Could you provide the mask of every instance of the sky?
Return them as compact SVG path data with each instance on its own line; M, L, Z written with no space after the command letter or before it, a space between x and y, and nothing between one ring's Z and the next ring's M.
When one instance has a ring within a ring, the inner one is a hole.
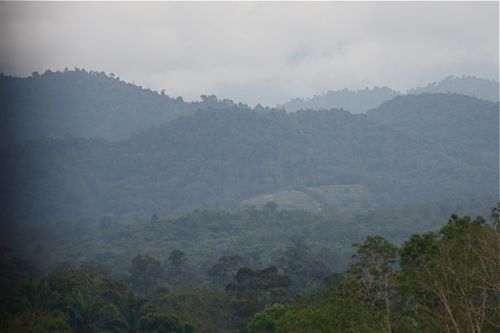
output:
M181 96L187 100L199 100L199 95L206 94L254 105L274 106L295 97L306 97L332 90L347 88L354 89L377 86L388 86L401 91L442 79L449 75L472 75L498 80L499 62L499 2L234 2L160 2L141 3L93 2L81 3L1 2L0 7L0 73L25 77L34 71L59 70L76 67L118 74L122 80L158 91L164 89L169 96Z

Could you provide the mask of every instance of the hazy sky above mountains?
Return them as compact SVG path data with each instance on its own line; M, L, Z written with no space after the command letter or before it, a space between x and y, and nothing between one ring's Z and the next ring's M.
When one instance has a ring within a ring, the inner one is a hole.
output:
M499 60L499 29L498 2L385 2L255 3L204 2L164 3L0 3L0 72L25 76L32 72L76 67L116 73L124 80L157 90L165 89L170 96L182 96L189 100L198 99L200 94L215 94L220 98L229 98L251 104L275 105L293 97L302 97L342 88L360 88L385 85L402 90L441 79L450 74L479 76L498 80Z

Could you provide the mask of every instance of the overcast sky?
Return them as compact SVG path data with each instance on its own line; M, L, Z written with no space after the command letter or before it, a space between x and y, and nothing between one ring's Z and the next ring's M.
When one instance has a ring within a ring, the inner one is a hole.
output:
M258 3L193 3L0 3L0 72L25 76L31 72L77 67L119 74L122 79L156 90L165 89L170 96L182 96L188 100L199 99L200 94L215 94L220 98L228 98L254 105L259 102L271 106L293 97L305 97L340 88L360 88L385 85L402 90L441 79L448 75L474 75L498 80L499 47L498 2L481 3L473 2L378 2Z

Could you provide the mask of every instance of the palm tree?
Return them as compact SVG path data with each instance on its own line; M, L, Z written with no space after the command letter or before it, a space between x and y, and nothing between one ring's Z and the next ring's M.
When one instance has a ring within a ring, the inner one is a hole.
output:
M96 332L99 328L103 327L106 320L106 313L107 307L103 300L99 295L87 288L78 288L73 293L70 299L69 313L70 321L76 333L91 333Z
M29 313L34 315L43 313L49 311L49 303L50 291L46 282L44 279L32 279L27 281L21 286L20 291L20 296L19 298L22 309Z
M141 319L146 315L151 312L151 306L148 305L148 300L142 297L138 296L132 291L128 291L120 296L117 300L115 304L118 309L121 316L121 324L126 328L129 333L134 333L138 332L139 328L139 323Z
M66 315L57 311L51 311L50 306L50 298L52 294L50 289L45 279L29 279L22 283L17 291L16 303L21 312L17 318L19 326L15 327L11 327L6 331L13 332L53 332L66 333L71 332L70 328L68 324Z

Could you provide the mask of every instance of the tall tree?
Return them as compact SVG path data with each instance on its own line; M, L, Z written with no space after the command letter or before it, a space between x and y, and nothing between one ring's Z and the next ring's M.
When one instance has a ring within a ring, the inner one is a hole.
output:
M115 304L119 311L120 317L120 322L122 327L126 329L128 333L135 333L139 332L141 319L145 317L149 313L152 311L152 307L148 305L148 300L142 297L138 296L132 291L128 291L117 298Z
M347 274L347 279L345 287L351 291L355 296L371 307L374 311L380 315L381 319L384 323L386 332L392 332L391 315L391 295L394 288L395 279L394 268L397 256L397 247L392 244L380 236L369 236L363 244L356 243L352 245L357 248L357 252L354 256L355 261L349 268Z
M236 275L234 281L226 287L226 291L233 299L232 304L233 312L240 322L244 322L250 318L257 312L273 304L286 301L288 294L288 289L291 283L289 277L278 273L278 269L274 266L270 266L264 269L255 271L248 268L241 268Z
M89 333L98 332L106 323L107 312L109 309L101 297L93 290L86 288L77 288L73 293L69 303L68 312L70 319L71 326L72 326L76 333Z
M159 261L152 257L147 255L137 255L132 261L129 270L129 281L133 289L140 293L148 293L158 286L163 281L165 281L166 274L164 269L161 265Z
M460 217L453 214L447 224L438 232L420 236L414 236L401 248L401 275L407 286L412 284L413 288L406 289L407 297L414 310L413 314L427 330L451 333L465 333L496 332L500 327L499 319L498 297L500 293L498 281L498 254L499 234L497 230L486 223L483 218L472 219L468 216Z

